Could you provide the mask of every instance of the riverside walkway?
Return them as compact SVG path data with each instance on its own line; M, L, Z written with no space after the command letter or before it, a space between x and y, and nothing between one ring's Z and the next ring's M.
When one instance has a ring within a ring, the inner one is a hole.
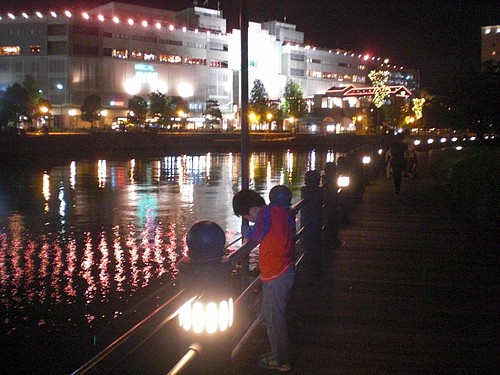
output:
M321 276L302 271L298 273L289 315L290 325L290 346L293 374L499 374L500 343L499 336L499 320L500 292L498 273L498 234L480 235L456 215L446 196L446 192L432 174L427 161L428 153L421 153L419 177L404 180L400 196L395 194L391 179L381 177L371 180L360 203L350 212L350 223L340 230L341 247L329 250L324 262L325 273ZM257 367L256 356L269 350L265 327L261 324L234 361L234 374L270 374L274 372Z

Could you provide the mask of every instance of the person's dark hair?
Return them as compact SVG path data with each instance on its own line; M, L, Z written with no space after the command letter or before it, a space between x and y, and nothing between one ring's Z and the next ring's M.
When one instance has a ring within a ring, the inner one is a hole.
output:
M243 189L234 195L232 202L233 210L236 216L241 216L249 214L251 207L261 207L266 205L265 201L258 193L253 190L247 189Z

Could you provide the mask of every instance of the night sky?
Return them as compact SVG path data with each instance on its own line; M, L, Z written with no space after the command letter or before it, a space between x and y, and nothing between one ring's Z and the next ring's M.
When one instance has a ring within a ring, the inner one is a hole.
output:
M435 86L439 78L451 73L479 67L480 62L480 26L500 24L500 6L497 0L458 0L454 1L416 0L410 1L396 0L247 0L250 21L263 21L276 19L298 25L297 29L306 33L306 43L320 47L352 50L357 53L367 53L384 58L388 58L396 65L420 70L422 87ZM72 1L50 0L24 1L0 0L0 13L5 14L8 10L61 9L87 9L109 2L105 0ZM208 0L208 6L214 8L219 7L228 21L228 31L239 25L239 0ZM123 0L123 2L172 10L180 10L192 4L192 0ZM198 0L199 6L206 0Z

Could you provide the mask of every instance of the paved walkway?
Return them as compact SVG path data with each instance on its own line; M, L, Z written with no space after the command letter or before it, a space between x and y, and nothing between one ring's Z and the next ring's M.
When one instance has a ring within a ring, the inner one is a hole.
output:
M362 203L350 213L350 224L340 231L341 246L330 253L325 262L326 274L321 278L301 272L297 279L290 314L290 335L294 374L487 374L500 373L499 317L498 234L495 239L478 236L454 215L444 190L431 176L423 154L419 178L404 179L401 194L396 196L391 180L382 177L371 181L365 192ZM261 369L256 365L255 355L269 350L264 327L259 327L245 349L235 360L234 372L240 374L269 374L274 372Z

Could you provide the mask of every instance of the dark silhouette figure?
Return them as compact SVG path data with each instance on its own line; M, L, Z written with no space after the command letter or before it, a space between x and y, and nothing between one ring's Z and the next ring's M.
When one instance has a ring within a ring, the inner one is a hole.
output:
M392 159L391 160L392 172L394 181L395 193L398 194L400 193L402 179L406 169L406 164L405 153L407 150L407 145L403 142L404 138L404 133L398 133L395 137L394 141L391 146L390 151Z

